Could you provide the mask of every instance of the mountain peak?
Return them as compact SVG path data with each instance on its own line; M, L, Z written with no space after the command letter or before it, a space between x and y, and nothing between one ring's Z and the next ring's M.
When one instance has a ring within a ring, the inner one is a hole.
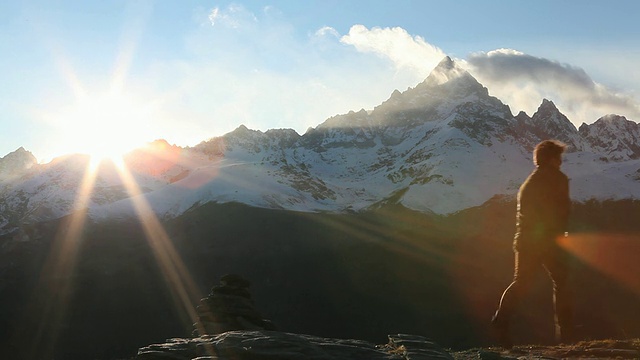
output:
M426 79L415 87L403 93L404 97L411 96L417 96L422 98L429 97L452 100L465 98L469 96L476 96L480 98L488 98L488 89L481 84L467 71L463 68L455 61L447 55L432 71Z
M20 175L21 173L37 164L37 160L33 154L22 147L21 147L16 150L8 154L0 159L0 179L8 178Z
M533 115L532 118L535 120L548 122L550 120L555 120L555 122L565 122L570 123L566 116L560 112L560 111L553 102L547 99L543 99L541 104Z
M517 120L522 121L530 121L531 119L529 115L524 111L520 111L515 117Z
M453 69L456 65L454 61L449 56L445 56L436 67L436 68L449 69Z
M544 98L541 104L531 118L530 123L532 127L532 132L539 137L540 140L555 139L562 141L569 146L569 151L579 151L585 148L575 126L556 106L553 102Z
M539 106L538 111L540 111L541 109L545 109L554 110L552 109L558 110L556 106L552 101L545 98L542 101L541 105Z
M453 60L447 55L433 70L427 78L424 83L431 85L440 85L452 80L459 78L463 76L471 76L467 71L462 68Z
M22 146L17 149L3 157L1 158L8 158L16 156L23 156L26 154L32 154Z
M243 124L241 124L234 130L229 133L226 134L222 137L229 138L248 138L253 135L251 134L256 134L261 133L260 131L256 130L249 129L248 127Z
M591 143L593 148L604 154L608 160L621 161L640 158L640 128L639 124L625 118L627 117L614 114L609 114L603 116L590 125L584 124L579 129L581 136Z
M623 123L627 121L626 117L620 115L614 114L608 114L603 116L596 121L596 123L600 122L611 123Z
M623 116L615 114L608 114L601 117L592 124L590 125L584 125L580 127L585 135L590 132L588 128L601 133L606 132L610 133L610 140L617 138L624 138L633 134L640 135L640 125L630 120ZM637 142L636 138L631 142Z
M27 163L31 163L35 164L37 161L33 154L22 147L19 148L3 157L0 160L11 161L17 161Z

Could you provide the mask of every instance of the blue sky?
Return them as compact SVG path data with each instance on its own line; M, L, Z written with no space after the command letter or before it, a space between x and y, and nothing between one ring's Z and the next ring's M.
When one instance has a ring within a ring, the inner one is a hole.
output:
M553 101L575 124L590 123L606 113L617 113L640 122L640 28L637 24L640 2L630 0L590 1L243 1L45 1L26 1L0 3L0 157L22 146L34 153L41 162L69 152L93 152L98 143L107 148L119 144L126 148L159 138L185 147L231 131L242 124L253 129L292 128L301 133L336 114L372 108L388 98L394 89L402 90L419 84L446 54L455 59L516 113L522 109L531 115L545 97Z

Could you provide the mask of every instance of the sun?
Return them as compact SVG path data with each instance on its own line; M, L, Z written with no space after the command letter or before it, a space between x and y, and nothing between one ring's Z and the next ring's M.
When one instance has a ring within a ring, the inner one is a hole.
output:
M97 164L104 160L110 160L119 165L122 161L122 155L142 145L149 140L151 121L151 107L144 102L136 101L133 95L121 93L110 92L103 94L87 94L77 99L75 103L65 108L54 116L54 125L58 132L57 140L66 153L80 153L90 155L92 164Z

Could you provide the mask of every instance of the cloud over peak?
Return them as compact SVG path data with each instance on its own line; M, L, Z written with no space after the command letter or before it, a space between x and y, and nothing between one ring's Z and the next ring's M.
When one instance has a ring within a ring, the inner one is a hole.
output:
M397 68L404 68L416 71L423 77L427 76L429 71L439 63L446 54L441 49L426 42L425 39L419 36L412 36L404 29L400 27L386 28L375 27L370 29L362 25L354 25L350 29L348 34L341 37L340 40L342 43L354 46L358 51L366 53L373 53L391 60Z
M530 112L538 106L542 98L550 98L554 100L565 114L578 125L582 122L591 123L604 114L611 113L625 114L631 117L640 118L640 108L638 102L630 96L617 93L596 82L581 68L548 59L533 56L511 49L499 49L495 51L474 53L469 56L466 62L474 76L489 88L492 93L516 109Z
M618 93L594 81L582 68L540 57L529 55L517 50L504 48L486 52L471 53L466 60L458 60L494 95L510 106L515 111L524 110L532 114L544 98L553 99L560 109L578 126L583 122L591 123L603 115L610 113L624 114L632 118L640 119L640 104L632 96ZM427 42L423 37L410 35L405 29L399 27L387 28L374 27L370 29L362 25L353 25L346 35L340 37L340 43L352 46L360 53L371 54L390 61L398 72L410 73L417 79L424 79L446 54L443 50ZM337 34L328 29L321 29L323 33Z
M580 68L547 59L536 57L511 49L499 49L484 53L482 52L471 54L467 61L477 70L482 72L483 76L489 77L493 80L502 81L511 80L523 80L534 81L541 84L547 84L554 85L568 83L587 88L593 87L594 83L592 79Z

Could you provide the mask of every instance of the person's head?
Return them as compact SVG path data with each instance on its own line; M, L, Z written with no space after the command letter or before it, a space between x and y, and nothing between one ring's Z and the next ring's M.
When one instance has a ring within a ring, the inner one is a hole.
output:
M559 168L562 162L562 155L566 148L565 144L559 141L555 140L546 140L539 143L535 148L533 154L533 160L536 166L546 166L550 165Z

